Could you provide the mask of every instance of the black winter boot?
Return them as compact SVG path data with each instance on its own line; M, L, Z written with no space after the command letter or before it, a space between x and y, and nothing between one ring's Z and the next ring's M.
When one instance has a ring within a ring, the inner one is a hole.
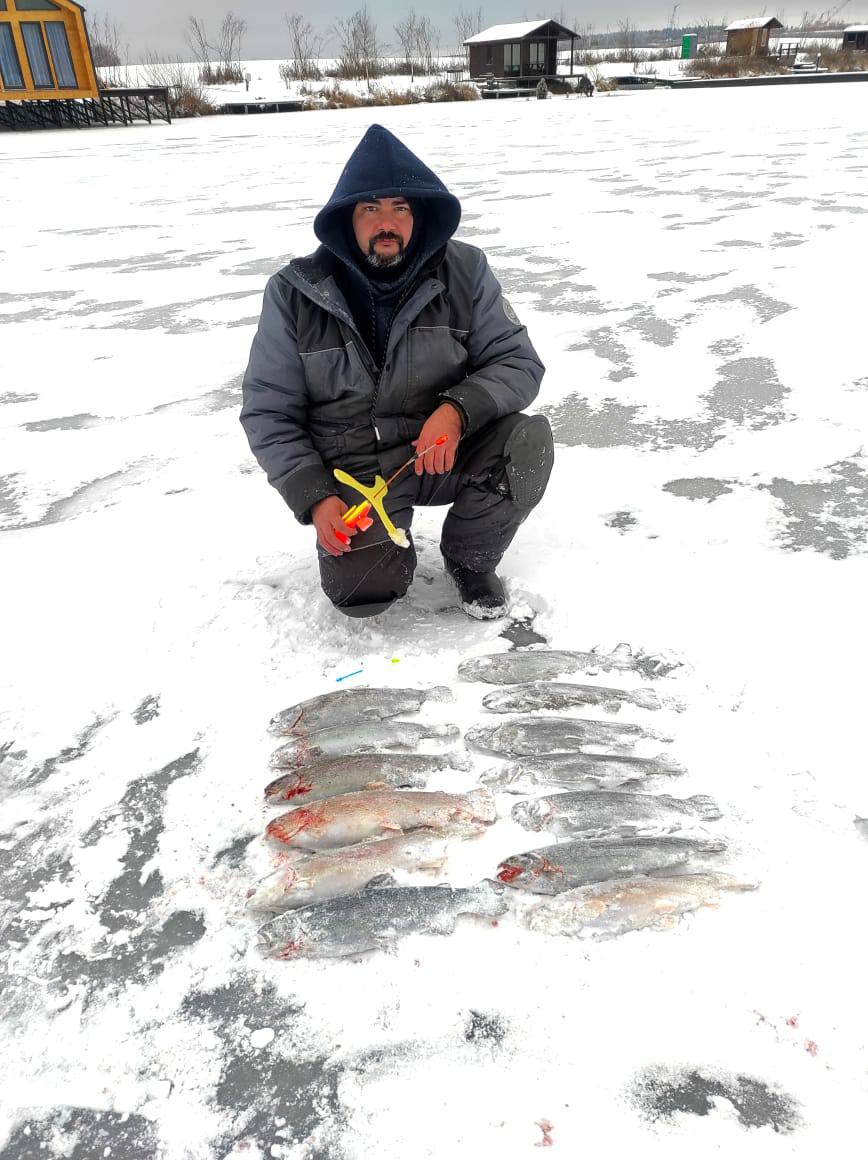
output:
M444 556L444 562L447 573L457 588L461 607L469 615L477 619L497 619L506 615L506 598L501 581L494 572L475 572Z

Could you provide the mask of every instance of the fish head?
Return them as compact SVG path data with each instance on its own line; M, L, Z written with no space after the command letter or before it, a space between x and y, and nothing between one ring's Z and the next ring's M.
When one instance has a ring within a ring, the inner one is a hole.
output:
M312 826L321 818L315 811L299 807L283 814L271 821L266 828L266 835L279 842L289 844L298 833Z
M307 943L306 933L300 917L292 914L283 914L259 928L257 945L259 952L265 957L284 959L291 959L301 957L305 954Z
M527 874L531 868L529 859L527 855L517 855L507 859L498 866L497 880L508 885L516 882L516 880Z
M272 781L265 789L265 799L268 804L279 804L283 802L310 792L314 786L299 772L290 772Z
M551 806L543 799L531 800L519 802L512 807L511 818L526 829L537 831L542 829L551 810Z

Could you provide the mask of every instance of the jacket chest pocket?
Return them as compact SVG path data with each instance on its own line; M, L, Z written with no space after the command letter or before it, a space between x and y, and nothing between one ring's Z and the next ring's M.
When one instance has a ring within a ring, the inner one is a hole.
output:
M330 348L307 352L300 352L303 363L308 397L312 404L317 405L334 401L344 395L364 390L364 369L357 355L353 358L354 351L349 350L346 346L336 346Z
M451 329L446 325L411 327L409 334L408 401L411 408L424 407L440 392L464 381L468 357L466 348Z

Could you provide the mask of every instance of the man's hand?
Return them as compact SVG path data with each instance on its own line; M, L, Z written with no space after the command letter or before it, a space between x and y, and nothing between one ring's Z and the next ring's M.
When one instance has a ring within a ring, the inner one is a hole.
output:
M458 444L462 434L462 420L457 408L448 403L442 403L432 414L425 423L417 439L411 444L418 449L432 447L428 453L416 460L415 473L420 476L424 471L430 474L443 474L449 472L454 464ZM444 434L448 436L448 440L439 446L431 446Z
M342 517L349 507L337 496L329 496L314 504L310 510L312 522L316 529L319 544L331 555L337 557L350 550L350 538L356 534L357 529L347 527L342 521Z

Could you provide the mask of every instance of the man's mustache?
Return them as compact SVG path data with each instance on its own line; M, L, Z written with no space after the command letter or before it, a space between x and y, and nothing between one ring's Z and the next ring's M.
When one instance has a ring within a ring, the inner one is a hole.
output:
M378 242L383 241L395 241L399 246L403 247L403 242L399 235L392 233L380 233L371 239L369 244L372 246Z

